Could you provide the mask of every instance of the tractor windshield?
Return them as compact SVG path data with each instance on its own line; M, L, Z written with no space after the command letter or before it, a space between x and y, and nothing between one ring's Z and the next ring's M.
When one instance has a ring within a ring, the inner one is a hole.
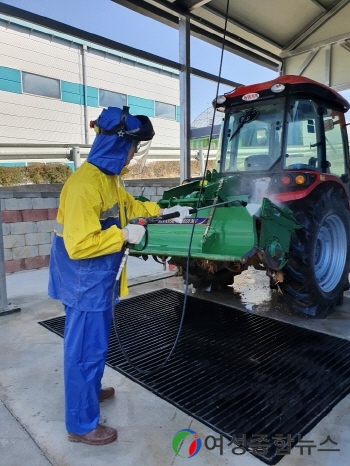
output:
M281 98L271 101L256 102L232 107L227 111L220 136L217 169L220 173L230 174L236 172L264 172L269 171L271 167L275 166L285 170L312 170L342 176L347 170L344 154L346 150L343 139L342 128L345 123L343 114L339 112L326 107L320 103L310 99L290 97L287 106L285 99ZM284 130L284 146L282 150L282 134Z
M281 153L281 146L283 122L283 117L285 106L285 99L277 99L273 101L246 105L234 108L226 116L222 131L220 145L221 149L218 164L218 171L228 173L232 172L257 171L264 171L269 169L279 157Z

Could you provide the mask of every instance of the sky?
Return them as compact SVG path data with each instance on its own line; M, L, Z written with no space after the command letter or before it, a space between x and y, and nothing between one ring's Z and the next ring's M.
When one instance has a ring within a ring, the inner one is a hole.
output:
M178 31L157 21L153 20L122 6L110 0L1 0L5 3L41 15L107 38L175 61L179 61ZM278 76L277 72L255 64L229 52L224 53L221 77L245 84L250 84L270 80ZM191 66L218 76L221 54L221 49L191 37ZM191 122L211 105L217 90L217 83L191 76ZM220 86L219 94L230 91L228 86ZM350 101L350 90L340 93Z

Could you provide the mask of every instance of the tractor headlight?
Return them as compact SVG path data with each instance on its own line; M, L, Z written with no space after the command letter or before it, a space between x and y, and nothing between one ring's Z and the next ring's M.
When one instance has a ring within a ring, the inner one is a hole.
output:
M279 93L285 90L285 85L278 83L271 86L270 90L275 93Z
M222 105L225 103L226 99L227 98L223 95L221 95L217 97L217 98L213 100L212 104L214 108L215 109L221 112L223 112L225 111L225 107Z

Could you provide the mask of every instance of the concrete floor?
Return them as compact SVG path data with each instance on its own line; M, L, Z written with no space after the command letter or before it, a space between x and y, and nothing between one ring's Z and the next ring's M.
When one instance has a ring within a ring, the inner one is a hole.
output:
M219 436L207 427L127 378L106 366L104 384L115 386L117 393L116 398L101 404L101 422L117 428L119 436L117 442L100 447L67 442L64 420L62 374L62 339L36 323L63 314L61 304L47 297L47 268L35 271L21 272L7 276L7 293L10 302L20 306L22 312L0 316L0 466L44 466L48 465L67 466L96 466L119 464L125 466L179 466L187 464L213 466L230 465L263 466L262 462L248 453L241 456L233 455L224 438L223 455L218 449L208 450L203 446L197 455L189 459L176 456L170 446L175 433L183 428L192 428L203 440L207 435ZM343 306L337 308L335 313L325 320L314 320L297 316L270 291L267 279L262 272L249 271L236 279L235 289L224 294L196 293L201 297L232 305L241 309L337 336L350 340L350 298L346 298ZM346 396L307 436L307 440L314 441L311 455L297 447L280 461L279 466L348 465L350 455L350 396ZM183 280L177 277L161 278L173 274L149 258L147 262L131 257L128 266L129 284L144 283L130 288L132 296L165 287L183 290ZM319 452L317 448L339 448L340 452ZM337 444L320 446L329 435ZM183 448L179 453L186 454Z

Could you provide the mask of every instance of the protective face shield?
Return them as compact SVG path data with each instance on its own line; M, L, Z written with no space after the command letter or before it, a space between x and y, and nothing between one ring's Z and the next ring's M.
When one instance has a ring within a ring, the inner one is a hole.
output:
M145 141L141 142L138 142L135 147L136 147L134 156L130 162L129 167L135 175L138 175L142 173L145 167L148 155L151 145L151 141Z

